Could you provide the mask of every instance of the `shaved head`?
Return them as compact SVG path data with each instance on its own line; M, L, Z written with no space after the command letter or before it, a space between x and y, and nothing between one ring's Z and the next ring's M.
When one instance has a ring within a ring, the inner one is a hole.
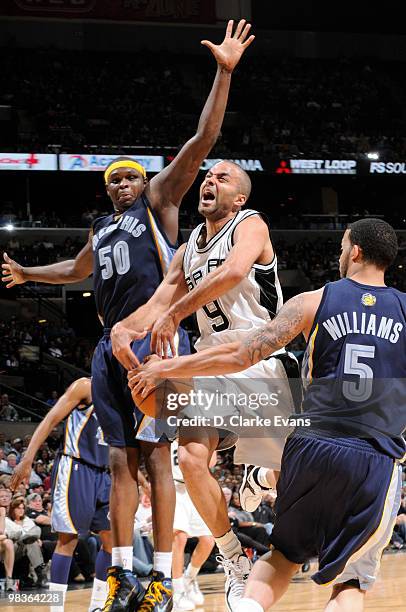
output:
M247 172L238 164L230 160L225 160L219 163L225 163L230 165L233 169L237 171L239 179L239 190L244 196L245 194L247 201L250 195L252 186L251 180Z

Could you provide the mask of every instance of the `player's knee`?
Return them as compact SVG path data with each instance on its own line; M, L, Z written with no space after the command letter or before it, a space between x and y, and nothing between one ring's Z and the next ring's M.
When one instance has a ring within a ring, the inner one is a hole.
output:
M202 478L209 470L205 459L201 456L192 452L185 447L179 447L178 454L179 465L182 472L186 480L198 480Z
M58 538L56 552L70 556L72 556L76 547L78 540L78 536L75 534L59 533Z
M172 472L170 452L169 447L163 446L157 446L145 459L145 463L148 475L152 483L156 481L161 481L166 479L165 476L171 476Z
M200 536L199 538L199 542L200 546L209 552L211 551L213 547L215 542L213 537L211 536Z
M129 468L127 455L126 448L110 447L109 454L109 461L112 479L113 483L113 487L121 479L127 478L131 477L131 473Z
M187 536L185 532L179 531L175 531L173 537L173 541L174 547L178 548L179 549L184 549L186 545L187 541Z

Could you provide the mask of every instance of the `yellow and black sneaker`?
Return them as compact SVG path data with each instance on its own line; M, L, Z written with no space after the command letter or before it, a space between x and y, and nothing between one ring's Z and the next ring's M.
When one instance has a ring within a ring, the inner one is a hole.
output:
M109 567L107 573L108 595L102 612L132 612L136 610L138 605L143 601L145 590L135 575L130 571L117 566Z
M137 612L170 612L173 608L173 600L172 579L164 577L163 573L155 571L152 574L152 579L148 587L141 603L137 609Z

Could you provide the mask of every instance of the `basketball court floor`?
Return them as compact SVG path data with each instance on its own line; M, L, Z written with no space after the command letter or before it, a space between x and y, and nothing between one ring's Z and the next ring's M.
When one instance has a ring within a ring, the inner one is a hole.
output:
M406 612L406 553L399 552L383 555L380 576L372 592L367 595L365 612ZM276 612L322 612L330 592L330 588L317 586L310 580L310 575L314 566L313 564L310 572L305 574L298 574L294 579L289 590L282 600L272 609ZM202 612L225 612L224 597L224 574L219 574L200 576L199 581L201 588L206 596L205 606L197 609ZM68 591L65 607L65 612L87 612L90 598L90 588L82 588ZM7 612L22 612L32 610L33 606L19 604L18 606L7 605ZM48 612L49 608L45 606L35 606L36 612ZM5 603L4 599L0 599L0 608Z

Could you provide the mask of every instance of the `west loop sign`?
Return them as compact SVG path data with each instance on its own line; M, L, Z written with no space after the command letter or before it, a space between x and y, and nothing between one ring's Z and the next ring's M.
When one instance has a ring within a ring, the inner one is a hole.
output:
M355 175L357 172L357 161L353 160L321 159L311 160L313 159L290 159L289 163L292 174L350 174Z

